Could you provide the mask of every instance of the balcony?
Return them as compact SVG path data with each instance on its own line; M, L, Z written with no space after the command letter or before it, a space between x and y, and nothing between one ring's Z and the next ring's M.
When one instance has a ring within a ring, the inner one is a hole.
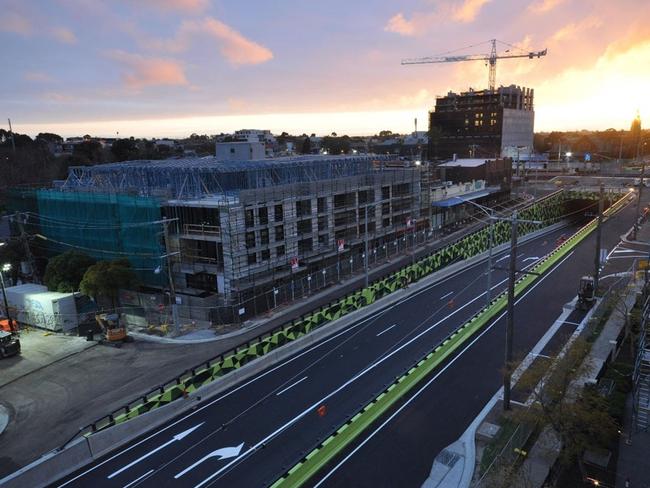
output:
M190 238L202 238L208 240L214 240L221 237L220 231L220 227L211 225L203 224L183 224L183 237Z

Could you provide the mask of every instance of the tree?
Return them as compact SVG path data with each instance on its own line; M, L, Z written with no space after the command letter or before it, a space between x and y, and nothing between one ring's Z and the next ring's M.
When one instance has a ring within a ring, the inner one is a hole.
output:
M111 151L116 161L122 161L138 159L140 154L136 141L132 138L128 139L119 139L114 142L111 147Z
M379 132L378 136L381 138L388 138L392 136L393 135L392 131L388 130L383 130Z
M73 156L83 161L88 163L99 162L102 160L102 148L101 144L97 141L91 140L85 140L80 143L75 145L73 151Z
M50 291L65 292L73 292L79 290L80 283L87 269L95 263L95 259L83 253L72 250L56 256L49 261L45 271L44 282Z
M301 153L304 154L311 154L311 141L309 137L306 137L303 141L301 148Z
M63 142L63 138L57 134L51 133L39 133L34 140L38 143L46 143L44 144L50 143L59 144Z
M333 137L327 136L322 139L322 147L327 150L331 154L350 153L350 140L349 136L345 135L341 137Z
M89 267L86 271L80 284L80 290L86 295L91 296L95 301L105 300L109 302L112 308L116 308L120 288L132 288L137 286L137 280L129 262L126 258L112 261L100 261Z
M558 436L562 445L560 460L565 466L577 462L582 468L582 454L586 449L606 445L615 437L618 427L615 420L609 415L607 399L600 394L595 387L582 387L581 377L590 370L591 364L585 360L590 347L586 340L578 339L567 351L564 356L556 358L551 366L545 361L536 361L517 384L517 388L523 391L532 391L531 396L534 401L531 408L517 411L514 416L532 424L539 422L552 428Z

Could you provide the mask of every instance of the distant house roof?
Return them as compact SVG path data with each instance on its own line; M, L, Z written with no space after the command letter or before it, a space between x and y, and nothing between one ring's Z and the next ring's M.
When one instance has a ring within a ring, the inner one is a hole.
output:
M493 159L475 159L467 158L465 159L458 159L455 161L451 161L438 165L441 167L477 167L482 165L486 163L486 161L493 161Z
M500 190L498 189L487 189L463 194L459 196L456 196L443 200L434 201L430 204L434 207L450 207L462 204L468 201L474 200L482 197L487 196Z

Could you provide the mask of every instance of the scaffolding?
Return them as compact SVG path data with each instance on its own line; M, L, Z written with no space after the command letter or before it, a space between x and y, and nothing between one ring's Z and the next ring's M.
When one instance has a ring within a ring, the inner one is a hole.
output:
M92 166L80 166L70 167L68 177L59 187L64 190L127 193L143 196L155 196L181 200L201 198L208 196L236 197L242 190L253 190L289 184L295 184L367 174L371 172L375 163L387 160L389 156L365 155L347 156L312 155L247 161L223 161L214 157L190 158L156 161L142 160Z
M648 322L650 319L650 298L645 302L642 314L642 325L640 334L638 351L633 376L634 425L637 431L647 431L650 426L650 329Z

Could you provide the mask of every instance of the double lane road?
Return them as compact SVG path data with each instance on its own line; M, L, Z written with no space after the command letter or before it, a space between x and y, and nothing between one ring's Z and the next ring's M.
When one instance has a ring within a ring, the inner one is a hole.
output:
M145 486L265 486L270 484L426 353L481 308L485 301L485 261L471 266L406 298L400 302L360 321L210 400L143 437L51 486ZM435 382L435 392L427 396L428 413L415 414L437 422L428 433L429 442L419 445L420 464L411 486L420 485L434 456L461 432L497 389L503 348L498 335L487 341L502 327L493 327L477 342L484 350L478 354L465 354ZM405 464L415 459L399 449L426 424L412 422L385 446L363 451L369 455L352 457L324 481L329 486L391 486L403 475ZM527 332L518 335L517 348L522 351L535 342L554 319L544 321L548 310L557 317L556 302L574 296L579 276L573 265L588 243L582 243L572 257L553 269L540 287L546 297L543 302L537 298L537 308L529 312L526 303ZM554 247L557 236L571 232L563 229L520 245L517 267L528 267ZM506 272L493 271L494 295L506 286ZM497 266L507 267L507 251L494 256ZM381 452L389 456L385 459L372 457ZM397 472L395 480L382 473ZM522 303L516 309L521 313Z

